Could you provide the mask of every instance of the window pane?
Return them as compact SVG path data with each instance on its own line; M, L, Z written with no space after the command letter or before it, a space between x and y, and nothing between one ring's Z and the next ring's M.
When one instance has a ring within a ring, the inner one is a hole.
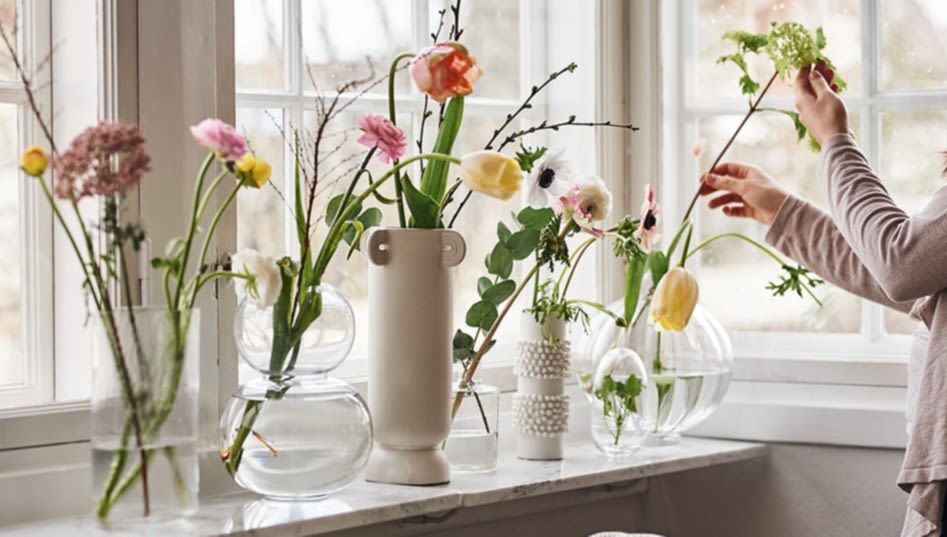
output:
M881 19L882 47L882 89L887 90L931 90L947 88L947 65L944 61L944 51L947 46L944 36L947 32L947 14L942 0L883 0Z
M5 193L0 199L0 271L4 276L0 280L0 385L17 384L24 382L21 340L23 301L20 273L21 262L20 239L20 210L19 198L20 184L27 179L18 171L18 127L17 106L8 104L0 105L0 172L0 191Z
M882 114L882 146L881 177L895 201L909 214L914 214L923 208L936 190L945 184L941 172L944 161L941 152L947 148L947 111L931 111L918 112L894 112ZM890 311L886 315L886 327L890 333L912 333L916 325L907 315Z
M473 96L480 98L518 98L520 94L520 10L521 2L505 0L475 0L461 3L461 25L464 29L461 40L476 58L483 72L483 76L477 83ZM431 4L431 26L436 29L438 18L437 11L450 5L448 0L433 0ZM445 24L442 36L444 40L453 21L450 11L445 16Z
M235 4L235 37L236 87L243 90L256 89L278 89L284 87L285 75L283 53L283 3L279 0L237 0Z
M246 109L239 109L237 116L237 128L246 135L253 151L267 160L272 166L271 182L260 189L243 189L238 193L237 206L238 215L237 240L239 249L248 248L255 249L278 258L285 255L283 240L283 219L286 211L282 195L290 178L286 177L283 152L284 142L280 132L283 122L282 110Z
M820 330L813 320L814 302L796 296L774 297L765 289L767 282L777 279L780 273L779 267L768 257L749 245L732 239L724 239L708 247L701 257L701 300L721 321L728 329L748 331L809 331L856 332L860 329L861 311L858 299L840 291L831 292L841 307ZM825 194L816 176L817 155L807 150L804 142L796 143L795 132L787 118L770 114L760 114L748 122L726 156L726 160L757 164L788 190L823 207ZM708 237L717 233L737 231L759 240L763 239L766 230L754 221L728 218L721 213L706 208L706 200L702 200L699 218L701 237ZM729 137L741 119L737 116L722 116L700 121L700 137L708 139L707 149L700 162L701 170L709 168L719 148ZM821 297L829 290L820 286L815 293ZM857 131L858 120L854 117L853 126Z
M826 52L848 84L849 92L856 93L861 92L861 41L859 0L802 0L790 2L773 2L769 0L698 0L697 7L696 49L697 54L695 95L699 97L739 97L739 68L731 64L719 65L715 62L719 57L736 51L735 43L720 38L728 30L741 30L759 33L768 32L771 22L797 21L813 29L822 25L828 41ZM751 76L762 85L773 75L769 60L748 55ZM792 96L792 89L778 80L767 95Z
M387 74L391 62L398 53L412 51L410 19L412 13L411 0L349 0L344 2L328 0L302 0L302 37L304 60L319 90L329 92L351 80L365 77L369 72L366 57L371 58L377 78ZM407 74L403 71L397 76L398 90L405 91L409 88ZM371 93L387 94L387 84L380 84ZM309 73L304 73L304 88L313 89Z

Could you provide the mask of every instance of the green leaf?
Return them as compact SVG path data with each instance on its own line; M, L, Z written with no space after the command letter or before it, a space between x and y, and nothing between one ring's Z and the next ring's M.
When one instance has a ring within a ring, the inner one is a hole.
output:
M821 51L826 47L827 43L824 31L821 26L816 29L816 46L817 50Z
M504 279L509 278L513 268L513 257L511 251L501 244L497 244L488 256L486 260L486 266L489 273Z
M341 205L344 194L339 194L330 199L326 209L326 225L330 227L333 226L339 214L342 209ZM358 204L352 214L359 214L361 211L361 204Z
M667 272L669 268L669 261L663 252L655 250L648 257L648 265L652 278L652 286L656 286Z
M450 99L446 107L435 144L432 152L446 155L450 155L462 122L464 111L464 97L459 96ZM435 201L438 206L443 199L447 188L447 177L450 163L440 160L429 161L424 171L421 182L420 191Z
M497 234L498 238L501 243L506 244L510 237L512 233L508 227L502 221L497 223Z
M515 157L522 171L526 173L531 172L536 162L546 154L547 148L542 146L532 149L521 144L521 150L516 153Z
M427 194L417 189L407 177L402 180L404 198L412 216L412 227L423 229L436 229L441 227L441 220L439 216L439 203L433 198Z
M514 260L523 260L530 256L535 250L539 244L540 234L539 230L527 227L511 235L506 243L513 256Z
M474 304L468 311L466 315L465 321L467 325L474 328L478 328L482 330L489 330L492 325L496 320L498 316L497 308L493 303L483 300Z
M516 288L516 283L511 280L504 280L492 286L482 293L483 300L490 302L498 306L508 299L514 292Z
M298 135L295 140L294 147L294 217L296 221L297 240L301 250L308 240L308 232L305 220L302 191L301 169L299 156L300 152ZM338 208L336 208L333 218L334 219L338 212ZM338 201L341 202L341 197Z
M530 207L526 207L519 212L517 216L517 221L525 227L530 229L534 229L540 231L554 218L555 214L551 208L545 208L537 209Z
M479 277L477 286L478 290L478 293L482 298L485 291L490 288L493 284L491 280L486 277Z
M630 324L635 314L639 300L642 281L645 271L646 258L642 256L631 256L626 267L626 274L624 304L624 320L626 327Z
M467 360L473 357L475 353L473 348L475 341L473 337L463 331L458 329L454 335L452 347L453 347L453 357L455 361Z

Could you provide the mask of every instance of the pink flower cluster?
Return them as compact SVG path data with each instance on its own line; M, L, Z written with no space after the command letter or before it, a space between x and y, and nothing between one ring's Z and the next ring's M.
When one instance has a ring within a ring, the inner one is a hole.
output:
M192 136L199 144L211 151L215 152L220 159L226 161L238 161L248 150L246 139L236 131L234 127L216 118L208 118L189 128Z
M404 132L383 115L370 113L363 116L359 121L359 125L364 134L358 138L357 142L371 149L376 148L381 152L378 156L380 161L386 164L399 159L405 154L406 144Z
M88 196L100 196L121 195L140 183L142 176L149 171L150 158L145 151L145 140L137 126L113 122L101 122L97 125L88 128L74 139L67 150L52 162L55 175L54 192L57 198L78 200Z

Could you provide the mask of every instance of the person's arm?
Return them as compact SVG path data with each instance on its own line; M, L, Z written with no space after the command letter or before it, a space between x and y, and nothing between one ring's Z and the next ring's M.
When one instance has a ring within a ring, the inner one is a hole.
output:
M898 302L891 299L851 248L828 214L800 198L788 196L779 209L766 236L766 241L786 255L837 287L861 297L904 312L910 311L912 302Z
M827 140L823 146L819 169L828 191L830 209L843 236L890 298L897 301L906 301L930 295L947 288L947 191L940 189L923 211L914 216L909 216L896 205L851 136L847 134L838 134Z

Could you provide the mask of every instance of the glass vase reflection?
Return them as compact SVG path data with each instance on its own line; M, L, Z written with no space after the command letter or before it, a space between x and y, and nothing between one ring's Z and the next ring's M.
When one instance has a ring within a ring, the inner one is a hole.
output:
M729 386L733 358L732 345L726 332L710 312L698 304L687 326L680 332L658 331L642 317L630 330L619 328L608 316L601 314L593 319L589 335L578 344L573 359L578 380L589 398L593 402L593 379L597 367L610 350L624 348L634 351L641 357L648 380L639 412L646 412L650 430L647 444L660 445L673 445L679 443L681 433L701 423L718 408ZM622 302L616 302L608 307L620 315Z
M474 382L466 388L460 388L458 382L454 384L451 401L461 395L461 404L451 426L450 433L445 445L445 452L452 470L464 472L485 472L495 470L497 465L498 451L499 391L497 387Z
M317 289L322 298L322 313L306 330L286 367L280 370L270 366L270 350L273 341L272 308L261 310L249 301L244 301L238 309L235 321L235 337L241 357L262 374L261 378L241 386L231 397L220 421L221 455L228 461L228 467L239 486L274 500L301 500L322 498L345 487L357 479L367 463L372 445L372 425L367 406L355 389L343 381L328 377L328 373L342 363L351 349L355 335L354 314L346 298L329 285L321 285Z

